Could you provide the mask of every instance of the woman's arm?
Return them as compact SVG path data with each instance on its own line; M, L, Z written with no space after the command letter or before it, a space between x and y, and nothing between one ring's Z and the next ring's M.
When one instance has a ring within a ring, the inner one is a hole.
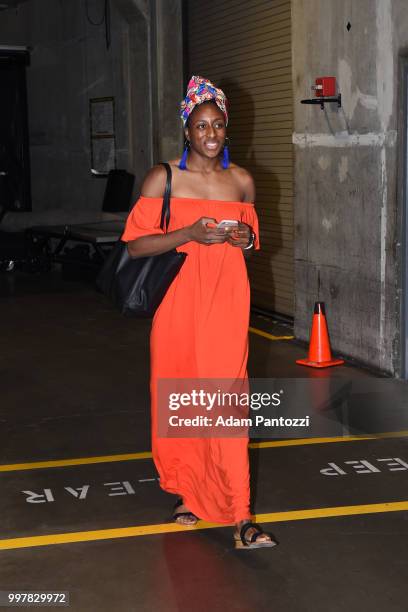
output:
M246 170L242 177L242 188L244 196L243 197L243 201L246 202L254 203L256 195L255 184L252 175L248 172Z
M131 257L145 257L154 255L158 255L171 250L188 242L193 241L208 245L225 242L228 236L224 230L218 230L206 227L208 223L216 223L216 219L203 217L196 221L193 225L163 234L155 234L140 237L127 243L128 252ZM165 188L167 174L163 166L155 166L148 173L142 186L141 195L145 197L162 198Z
M162 254L186 243L191 240L188 235L187 228L182 228L182 229L164 234L157 234L144 236L128 242L127 245L128 252L131 257L144 257Z
M228 242L233 246L241 248L245 259L249 259L253 251L253 247L247 248L253 242L253 228L244 223L239 223L238 228L231 233ZM255 200L255 184L252 175L247 171L240 167L238 177L242 194L242 201L253 203Z

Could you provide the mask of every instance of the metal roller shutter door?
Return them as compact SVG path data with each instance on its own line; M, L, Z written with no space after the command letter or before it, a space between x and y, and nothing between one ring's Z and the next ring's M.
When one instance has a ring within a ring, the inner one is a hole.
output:
M252 291L252 303L258 307L293 316L293 177L291 47L291 15L290 0L186 0L186 14L187 55L188 75L198 74L209 78L226 91L230 102L230 120L228 132L231 142L231 157L235 162L251 171L255 179L257 191L256 205L261 225L260 234L262 249L249 263Z

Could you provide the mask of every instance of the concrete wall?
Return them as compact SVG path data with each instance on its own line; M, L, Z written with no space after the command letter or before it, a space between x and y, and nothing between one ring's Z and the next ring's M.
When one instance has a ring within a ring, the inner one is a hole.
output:
M117 167L126 169L136 174L135 198L147 170L153 163L176 155L182 147L182 136L176 109L182 95L182 51L181 0L110 0L111 46L107 50L105 42L105 25L93 26L86 19L85 0L31 0L16 9L1 11L0 16L0 45L27 45L31 47L31 66L27 68L27 76L33 213L8 213L2 225L6 230L41 223L67 223L100 218L106 179L93 177L90 171L89 98L115 96ZM92 21L100 21L104 4L103 0L87 0Z
M398 110L399 96L398 57L408 47L408 13L405 0L361 0L354 2L331 0L292 0L293 56L295 175L295 333L298 338L308 339L314 300L325 300L332 346L335 350L392 374L398 374L400 350L399 291L400 286L399 261L399 211L397 194ZM343 102L341 110L330 104L323 111L317 106L300 105L300 99L313 97L310 87L317 76L336 75Z

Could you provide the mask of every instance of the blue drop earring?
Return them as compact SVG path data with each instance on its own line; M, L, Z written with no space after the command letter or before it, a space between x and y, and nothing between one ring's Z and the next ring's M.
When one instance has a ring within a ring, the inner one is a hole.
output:
M225 139L224 146L222 162L222 168L224 169L228 169L230 164L229 151L229 139L227 136Z
M182 170L187 170L187 164L186 166L189 149L189 142L186 138L184 145L185 146L179 165L179 169Z

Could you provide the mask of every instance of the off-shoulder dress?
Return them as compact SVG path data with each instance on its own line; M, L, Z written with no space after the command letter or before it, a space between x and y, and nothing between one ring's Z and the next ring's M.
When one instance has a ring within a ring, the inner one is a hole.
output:
M151 332L151 389L152 453L160 478L160 486L165 490L179 495L192 513L207 521L227 524L250 518L249 497L248 439L244 437L234 438L158 438L157 433L157 380L161 378L216 378L243 379L247 377L248 337L250 298L250 290L245 259L242 250L227 243L208 246L194 242L189 242L177 248L188 255L183 266L155 314ZM257 217L253 203L172 197L169 232L193 224L198 218L237 219L251 226L256 235L255 248L259 249ZM140 197L129 216L122 240L129 241L147 235L160 234L161 198Z

